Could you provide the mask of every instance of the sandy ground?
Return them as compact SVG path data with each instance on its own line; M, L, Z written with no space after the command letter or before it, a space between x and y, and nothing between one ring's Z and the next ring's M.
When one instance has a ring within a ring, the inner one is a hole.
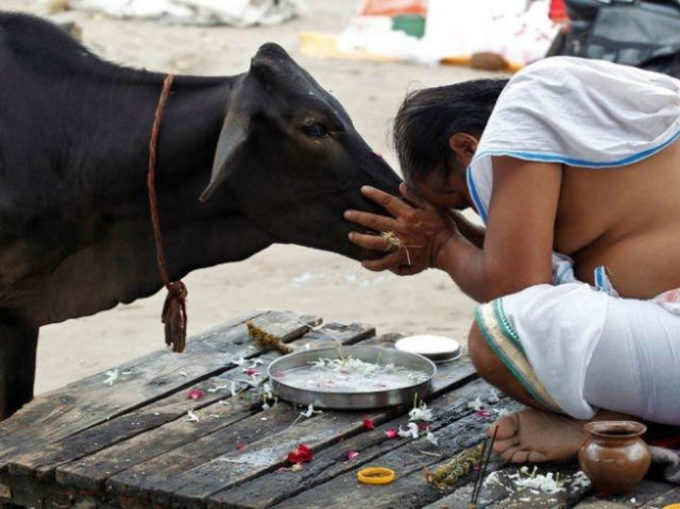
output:
M482 72L456 67L430 67L407 64L311 59L300 55L298 36L306 29L338 33L357 9L358 0L309 0L309 11L302 17L278 26L241 29L168 26L151 22L121 21L79 12L75 18L83 30L84 43L104 58L135 67L203 75L225 75L243 72L259 45L268 41L278 42L325 87L333 91L352 117L358 130L372 147L396 167L395 155L389 144L389 129L393 115L407 91L417 88L451 83L481 76ZM370 323L376 326L379 332L429 333L447 335L463 341L472 319L473 302L460 292L445 273L431 270L416 276L400 278L390 273L373 273L365 270L356 262L334 254L291 245L275 245L245 261L192 272L185 280L190 292L188 314L191 335L253 309L288 309L317 314L329 320ZM38 394L163 347L163 335L159 317L165 292L88 317L48 326L41 329L36 387ZM35 0L2 0L0 8L42 14L41 4Z

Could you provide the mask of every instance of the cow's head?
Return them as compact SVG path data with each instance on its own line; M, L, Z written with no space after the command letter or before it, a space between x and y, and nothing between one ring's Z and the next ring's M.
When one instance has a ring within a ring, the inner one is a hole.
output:
M237 200L243 213L260 228L266 231L278 242L288 242L336 252L355 258L376 256L350 243L347 238L348 232L357 228L343 219L343 212L348 208L381 212L360 194L360 188L364 183L396 194L400 179L379 155L375 154L355 130L349 117L339 102L322 88L276 44L263 45L252 60L249 72L239 77L233 89L217 147L210 182L201 197L201 201L225 199Z

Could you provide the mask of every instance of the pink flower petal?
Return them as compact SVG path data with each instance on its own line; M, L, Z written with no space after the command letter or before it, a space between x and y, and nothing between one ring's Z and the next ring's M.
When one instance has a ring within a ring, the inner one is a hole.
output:
M259 374L258 370L257 370L253 368L247 368L243 370L246 375L253 376L258 376Z
M347 460L352 460L358 456L360 454L356 451L348 451L347 456Z
M192 389L187 393L187 397L188 399L197 400L203 398L205 394L203 390L197 389Z
M368 418L363 420L363 425L364 429L369 430L373 430L375 427L374 421L372 419L368 419Z
M392 439L397 438L398 434L397 430L393 428L392 428L385 431L385 436L388 438Z

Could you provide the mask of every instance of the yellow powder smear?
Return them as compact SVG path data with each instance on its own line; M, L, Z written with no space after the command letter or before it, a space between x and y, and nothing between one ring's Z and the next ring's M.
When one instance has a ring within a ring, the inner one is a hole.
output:
M253 324L252 321L246 323L249 334L253 341L258 345L268 350L273 349L277 350L283 354L287 354L293 352L293 348L285 344L280 337L265 331Z

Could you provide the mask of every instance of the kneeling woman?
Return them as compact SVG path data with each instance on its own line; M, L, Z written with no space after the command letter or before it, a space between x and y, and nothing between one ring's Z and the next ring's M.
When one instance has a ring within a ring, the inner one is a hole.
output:
M513 462L560 460L574 455L583 440L583 420L632 419L680 426L680 242L680 141L680 81L667 76L600 61L555 56L532 65L507 80L480 80L418 91L406 97L395 120L394 139L405 179L399 199L368 187L362 191L388 211L385 216L347 210L346 219L379 232L394 232L405 247L362 265L371 270L390 270L403 276L431 268L444 269L464 292L479 302L469 337L469 352L481 377L531 408L497 421L497 452ZM352 242L378 251L391 249L383 237L352 232ZM473 206L486 226L471 224L459 211Z

